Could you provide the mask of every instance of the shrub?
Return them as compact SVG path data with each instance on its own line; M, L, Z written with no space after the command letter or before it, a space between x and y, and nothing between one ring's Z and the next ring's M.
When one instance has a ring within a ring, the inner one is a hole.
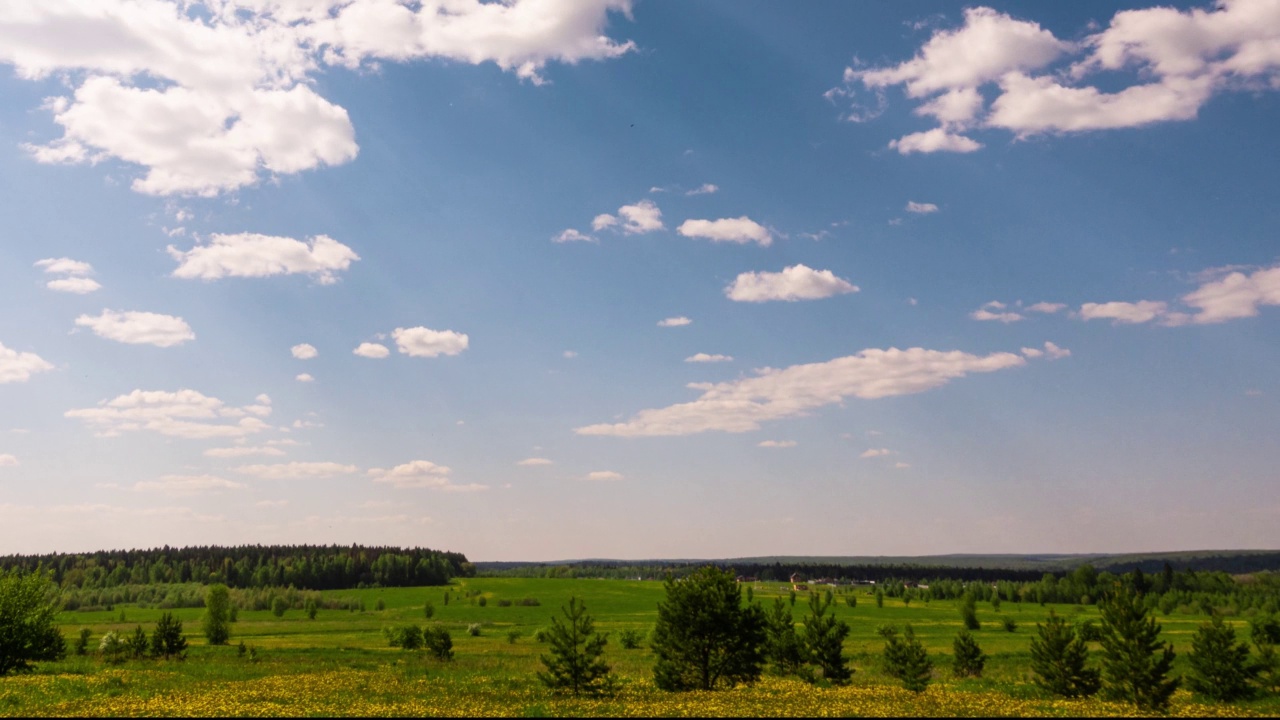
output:
M1002 618L1001 624L1004 630L1011 633L1016 631L1018 626L1015 620L1012 617L1006 616Z
M282 618L288 608L288 603L283 597L277 596L271 600L271 612L276 618Z
M202 625L203 632L210 645L221 645L226 644L230 636L228 617L231 605L228 587L221 584L215 584L208 587L205 594L205 612Z
M481 635L481 623L473 623L468 625L467 630L468 634L473 637Z
M498 607L509 607L512 605L512 601L507 599L498 599L496 602Z
M546 643L549 639L549 634L547 629L543 628L540 628L534 631L533 636L534 640L539 643Z
M316 618L318 611L318 604L313 598L309 598L305 601L304 609L308 619L314 620Z
M985 666L986 656L968 629L962 629L953 642L953 674L958 677L980 677Z
M88 628L82 628L74 646L74 652L76 655L83 656L87 654L92 635L92 631Z
M105 662L113 664L122 661L128 652L125 642L121 639L115 631L108 631L100 640L98 651Z
M644 633L635 629L623 629L619 635L619 642L622 648L627 649L638 649L644 638Z
M424 610L424 616L426 619L430 619L434 616L435 610L434 605L430 601L426 601L423 608Z
M540 606L541 603L538 599L529 597L531 598L523 598L516 603L521 606Z
M911 625L907 624L901 636L893 626L886 626L879 629L886 642L883 652L884 664L886 673L900 680L906 689L918 693L924 691L931 679L932 663L923 646L915 636Z
M576 597L572 597L567 605L561 609L566 621L562 622L559 617L552 617L552 626L549 632L550 654L540 656L540 660L546 668L546 672L538 672L537 676L542 683L554 691L567 691L575 695L605 693L612 689L611 668L603 659L604 648L607 643L607 637L595 633L592 617L586 614L585 607Z
M1073 627L1051 610L1050 616L1044 625L1037 624L1037 636L1030 641L1031 668L1035 674L1035 683L1052 694L1070 698L1090 696L1097 692L1100 686L1099 670L1086 667L1088 652L1084 641L1077 636Z
M377 611L384 611L386 607L385 602L383 598L379 597L375 606Z
M407 650L416 650L424 646L423 630L413 623L389 628L384 628L383 633L391 647L397 647Z
M485 607L487 604L487 598L483 595L476 598L476 604L481 607Z
M856 608L857 604L857 597L852 593L848 593L844 598L846 605L851 608Z
M512 629L507 631L506 636L509 644L515 644L522 635L521 631L516 629Z
M884 600L884 596L882 592L878 589L874 593L874 598L877 608L883 608Z
M12 672L30 670L32 661L57 660L65 656L65 640L55 623L59 605L56 584L42 571L29 572L13 569L7 572L0 570L0 677Z
M438 626L427 628L423 633L423 641L428 651L437 659L444 661L452 660L453 656L451 634L444 628Z
M979 630L981 626L976 614L976 601L972 595L966 595L960 603L959 610L965 629L973 631Z
M1211 621L1200 626L1192 640L1192 651L1188 659L1192 670L1187 679L1191 690L1214 700L1228 702L1253 696L1254 691L1253 683L1263 668L1250 660L1249 646L1243 642L1236 643L1235 630L1224 622L1221 616L1215 614Z

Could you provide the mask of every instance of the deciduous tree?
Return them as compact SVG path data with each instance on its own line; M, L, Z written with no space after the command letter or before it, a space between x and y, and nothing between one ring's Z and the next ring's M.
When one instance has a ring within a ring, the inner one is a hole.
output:
M14 569L7 572L0 570L0 676L31 669L33 662L62 659L66 651L65 641L55 622L58 605L57 587L42 571L26 572Z

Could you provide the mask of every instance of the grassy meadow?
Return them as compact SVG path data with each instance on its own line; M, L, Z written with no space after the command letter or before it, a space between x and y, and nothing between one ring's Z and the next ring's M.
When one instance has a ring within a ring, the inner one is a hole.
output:
M58 619L70 646L83 627L94 633L90 654L39 665L35 673L0 678L0 716L198 715L313 716L324 715L674 716L787 715L849 716L1132 715L1130 707L1096 700L1072 701L1049 699L1031 683L1028 645L1049 607L1004 602L997 613L989 603L978 603L983 628L975 635L989 657L982 679L955 680L950 673L951 642L962 625L955 602L911 602L888 598L880 609L865 588L857 588L855 608L838 595L835 611L853 628L845 647L856 672L850 687L818 688L795 680L768 677L754 686L724 692L671 694L657 690L650 681L653 656L645 641L638 650L621 648L618 633L631 628L649 634L663 593L662 583L649 581L471 578L452 582L446 607L444 587L338 590L324 595L363 598L366 611L320 610L314 620L294 608L278 619L269 611L240 611L228 646L208 647L200 633L201 608L172 610L183 623L191 647L186 661L133 660L107 666L92 653L103 633L114 630L125 636L140 624L149 632L162 611L118 604L111 611L63 612ZM538 683L539 655L548 648L532 637L572 595L583 598L600 631L611 633L607 654L621 685L618 694L604 699L575 699L553 695ZM879 625L911 623L935 661L934 682L923 694L911 694L879 670ZM453 635L455 659L447 663L387 646L383 627L409 623L444 625ZM1271 697L1230 705L1205 704L1180 689L1171 708L1174 715L1280 715L1280 698ZM1192 635L1205 617L1175 614L1158 618L1179 655L1176 672L1184 672ZM753 583L755 600L787 599L787 586L776 583ZM1056 612L1073 619L1097 618L1096 607L1060 605ZM801 624L808 606L802 593L792 610ZM1019 626L1007 633L1000 621L1008 616ZM238 651L240 641L253 648L255 659ZM537 598L541 606L513 604L523 598ZM432 602L435 616L427 621L422 606ZM467 633L471 624L480 624L480 636ZM512 643L509 631L521 633Z

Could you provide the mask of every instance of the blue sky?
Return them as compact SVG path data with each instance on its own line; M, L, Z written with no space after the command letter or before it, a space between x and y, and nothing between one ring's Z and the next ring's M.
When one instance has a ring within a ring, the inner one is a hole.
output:
M406 4L385 0L209 0L183 9L166 0L115 0L84 8L69 2L14 3L0 12L0 183L7 205L0 261L0 545L17 552L217 543L381 543L452 548L478 560L1008 552L1106 552L1279 546L1276 349L1280 347L1279 156L1280 2L995 4L938 10L937 4L535 0Z

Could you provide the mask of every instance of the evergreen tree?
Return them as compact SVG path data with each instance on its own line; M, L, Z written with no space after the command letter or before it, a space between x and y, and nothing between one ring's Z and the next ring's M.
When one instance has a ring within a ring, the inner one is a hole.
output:
M304 604L304 610L308 618L309 619L314 620L318 613L318 604L314 598L308 598Z
M953 674L958 677L981 677L987 657L968 629L962 629L953 642Z
M585 607L576 597L571 597L568 606L561 608L567 622L553 616L548 638L550 655L541 655L540 659L548 671L536 673L539 680L554 691L570 691L573 695L586 694L598 694L611 690L610 666L602 658L607 639L605 635L595 633L592 618L586 614Z
M1160 624L1150 615L1140 595L1122 589L1101 606L1101 641L1103 652L1103 674L1108 695L1113 698L1126 700L1142 711L1162 711L1167 709L1170 697L1179 685L1178 678L1168 678L1175 654L1171 645L1159 640Z
M757 605L744 605L733 573L706 566L678 580L669 575L665 583L666 598L658 604L658 615L651 644L657 658L654 670L656 686L665 690L712 689L753 682L759 678L764 660L765 624L764 611Z
M886 674L902 681L905 688L914 692L922 692L927 686L931 678L932 664L923 645L916 638L911 625L907 624L901 636L894 626L883 626L878 631L886 641L883 653Z
M149 646L149 640L147 635L141 625L137 625L133 633L124 640L127 653L132 659L140 659L146 656Z
M205 598L205 611L202 628L207 641L212 645L223 645L227 643L230 637L229 618L230 599L228 587L220 583L207 587Z
M774 671L782 675L792 675L799 671L805 660L802 646L795 630L793 617L789 605L780 598L775 598L771 609L766 613L764 655Z
M976 601L973 595L967 593L962 599L959 606L959 610L965 629L974 631L979 630L981 626L976 614Z
M166 659L173 657L180 659L184 658L187 650L187 642L183 633L182 622L174 617L171 612L165 612L159 619L151 637L151 652L154 657L162 657Z
M1031 664L1036 684L1053 694L1070 698L1091 696L1099 690L1101 683L1099 670L1086 667L1088 653L1086 643L1077 636L1073 627L1051 610L1049 618L1045 624L1037 624L1037 637L1032 639L1030 648Z
M1251 661L1248 645L1244 642L1236 643L1235 630L1224 622L1221 616L1215 614L1211 621L1201 625L1192 641L1192 651L1188 659L1191 666L1188 684L1193 691L1218 701L1231 701L1251 696L1255 690L1252 684L1263 668Z
M829 591L823 594L811 591L809 601L810 613L806 619L803 639L805 654L810 661L821 669L823 678L835 685L843 685L848 683L853 673L843 652L843 643L850 631L849 625L835 617L834 612L827 612L832 609L833 596Z

